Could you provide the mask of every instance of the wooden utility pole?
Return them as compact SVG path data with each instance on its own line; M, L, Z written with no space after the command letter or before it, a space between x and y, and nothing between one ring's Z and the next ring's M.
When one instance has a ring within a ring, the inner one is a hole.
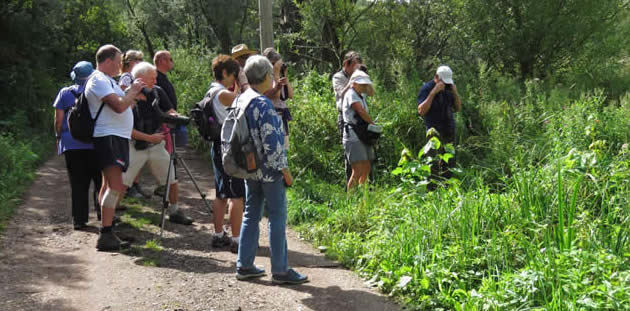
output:
M261 54L264 49L269 47L273 47L273 27L272 14L273 0L259 0L259 8L260 30L260 48Z

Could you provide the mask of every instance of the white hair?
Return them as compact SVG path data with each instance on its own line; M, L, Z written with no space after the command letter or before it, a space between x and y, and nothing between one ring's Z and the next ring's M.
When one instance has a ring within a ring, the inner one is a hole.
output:
M273 67L270 61L266 57L259 55L255 55L248 58L244 67L244 71L248 81L252 85L256 85L261 83L265 81L267 75L273 73Z
M138 78L138 76L141 76L145 74L150 71L156 71L156 67L150 63L146 62L143 61L135 65L132 70L131 73L134 79Z

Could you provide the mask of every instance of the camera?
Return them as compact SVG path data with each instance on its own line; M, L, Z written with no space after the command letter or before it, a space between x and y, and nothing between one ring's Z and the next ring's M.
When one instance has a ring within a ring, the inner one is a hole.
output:
M358 69L359 70L360 70L366 73L366 74L370 74L368 72L367 66L366 66L363 64L361 64Z
M160 117L160 122L165 123L172 128L179 126L184 126L190 123L190 118L182 116L176 115L171 115L165 112L160 108L159 103L160 98L158 93L156 89L143 88L141 92L148 98L149 96L153 95L154 99L151 105L156 112L157 112Z
M283 63L281 66L280 73L281 77L285 77L286 76L286 72L288 67L287 64Z

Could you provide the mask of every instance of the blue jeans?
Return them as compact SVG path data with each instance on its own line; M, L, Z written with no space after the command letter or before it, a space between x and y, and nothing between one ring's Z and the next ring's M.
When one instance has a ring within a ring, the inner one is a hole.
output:
M287 204L286 195L286 187L282 178L278 178L275 182L265 182L249 180L245 181L246 194L245 209L240 235L240 239L237 262L237 268L248 269L254 267L254 260L257 252L259 239L259 223L263 214L263 206L267 209L269 221L269 236L272 270L272 274L280 273L284 273L288 271L288 251L286 237Z

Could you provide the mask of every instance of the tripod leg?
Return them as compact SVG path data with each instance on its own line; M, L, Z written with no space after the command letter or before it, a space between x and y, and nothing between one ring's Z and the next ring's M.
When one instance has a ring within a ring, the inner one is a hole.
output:
M207 201L206 199L206 195L202 192L193 176L192 175L189 168L188 167L182 158L178 157L177 158L184 168L187 174L190 178L201 197L205 205L208 210L209 214L213 214L212 209L210 205Z
M168 166L167 176L165 184L165 189L162 200L163 202L163 207L161 213L161 221L160 236L160 240L161 238L162 240L165 223L165 215L167 210L169 206L169 200L168 200L170 193L170 186L171 168L173 167L176 160L176 155L174 151L171 154L169 162L169 168Z

